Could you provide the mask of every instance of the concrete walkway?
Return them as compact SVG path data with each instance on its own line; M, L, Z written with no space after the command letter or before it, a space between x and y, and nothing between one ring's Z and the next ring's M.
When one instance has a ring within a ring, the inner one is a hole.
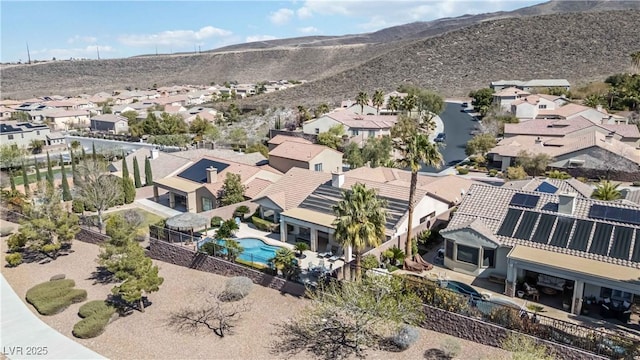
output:
M50 327L29 310L2 275L0 279L1 314L0 321L0 348L4 356L10 359L106 359L106 358L63 335Z

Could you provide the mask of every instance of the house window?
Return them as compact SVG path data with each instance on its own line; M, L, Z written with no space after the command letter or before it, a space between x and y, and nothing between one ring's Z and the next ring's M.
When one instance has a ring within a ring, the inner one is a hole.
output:
M547 105L541 104L539 104L538 107L540 109L546 109L547 107Z
M457 255L456 257L457 261L478 265L479 252L479 248L476 248L457 244Z
M434 211L429 214L421 218L420 219L419 223L421 223L421 224L425 222L431 217L435 216L435 211Z
M603 287L601 288L600 297L603 298L610 298L615 300L619 300L631 302L632 298L632 294L630 293L619 290L614 290L610 288Z
M495 251L496 250L492 249L483 248L483 262L482 266L485 267L491 268L495 268Z
M15 139L14 138L14 136L10 134L9 136L8 134L8 139L11 140Z
M40 131L35 132L38 134L36 135L40 135Z
M454 245L453 241L449 240L446 240L445 255L448 258L453 260Z
M319 128L315 128L315 134L319 134L320 133L320 129Z
M202 200L202 211L207 211L213 209L213 201L209 198L203 197Z
M376 133L375 130L370 130L368 131L368 135L371 139L371 137L375 137Z
M319 163L314 165L314 171L318 172L322 172L323 171L323 167L322 165L324 164L320 163Z
M358 136L359 134L359 130L355 129L353 130L352 131L352 135L354 136Z

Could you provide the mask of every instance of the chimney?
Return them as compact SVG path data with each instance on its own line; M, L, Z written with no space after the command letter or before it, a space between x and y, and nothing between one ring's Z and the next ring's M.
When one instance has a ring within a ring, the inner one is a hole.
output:
M213 183L217 182L217 168L213 167L209 167L206 169L207 177L207 183Z
M575 207L575 199L577 195L576 193L563 192L558 194L559 198L558 210L558 214L573 215Z
M152 148L150 151L150 159L157 159L159 155L159 152L157 148Z
M336 168L336 172L332 172L332 183L331 183L333 187L340 188L342 187L344 183L345 177L344 173L338 168Z

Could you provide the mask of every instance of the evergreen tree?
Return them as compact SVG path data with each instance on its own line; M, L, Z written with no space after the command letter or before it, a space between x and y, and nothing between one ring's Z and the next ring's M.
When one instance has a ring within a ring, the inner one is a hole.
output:
M149 157L146 157L145 160L145 185L148 186L152 185L153 183L152 169L151 168Z
M140 173L138 163L136 158L134 155L133 160L133 166L134 174L135 188L139 188L142 186L141 183Z
M72 177L74 185L75 186L79 184L79 178L76 167L76 160L75 155L73 151L70 152L71 156L71 163Z
M123 178L127 178L129 177L129 173L127 164L125 156L123 152L122 165L122 176Z
M36 175L36 181L38 184L42 180L41 175L39 168L39 164L37 160L37 159L34 158L35 167Z
M127 205L134 202L136 193L135 188L133 182L130 177L123 177L122 179L123 189L124 201Z
M63 201L71 201L72 199L71 193L70 191L65 169L64 162L61 154L60 156L61 170L61 178L62 184L61 182L62 190L62 197Z
M96 156L96 151L95 144L96 143L92 142L92 159L95 160L96 160L97 154Z
M25 195L26 196L28 197L30 194L29 180L26 167L23 161L21 170L22 170L23 183Z
M48 151L47 153L47 172L46 179L48 184L52 187L54 186L54 176L51 162L50 157Z
M10 175L10 187L12 192L15 192L16 190L15 180L12 172Z

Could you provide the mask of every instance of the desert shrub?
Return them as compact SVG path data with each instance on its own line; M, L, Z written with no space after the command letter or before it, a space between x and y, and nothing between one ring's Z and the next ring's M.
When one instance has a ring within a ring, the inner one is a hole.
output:
M241 205L236 208L234 212L236 214L241 214L243 215L249 213L250 211L249 207L245 205Z
M83 319L74 325L72 333L75 337L84 339L96 337L104 332L105 328L111 318L109 317L92 316Z
M634 181L632 184L632 186L636 187L640 187L640 181Z
M443 353L447 358L451 359L456 357L459 353L461 349L461 346L459 342L455 339L451 337L450 337L446 339L441 343L440 347Z
M6 255L5 259L7 262L7 266L12 267L13 267L17 266L21 264L23 260L22 255L19 253L13 253Z
M420 335L418 330L415 327L404 324L406 325L402 325L398 331L391 339L392 344L396 346L400 350L406 350L417 341Z
M509 329L519 330L523 328L523 320L520 318L518 310L508 307L502 306L498 306L491 310L489 316L492 322L496 323Z
M534 338L528 336L512 333L502 342L502 348L512 353L512 359L517 360L549 360L555 358L544 345L539 345Z
M84 204L81 200L77 199L73 199L72 204L72 211L75 213L80 214L84 212L85 208Z
M220 227L220 224L225 220L218 216L213 216L210 221L210 223L211 227L216 228Z
M220 300L229 302L241 300L248 295L253 285L252 280L247 277L232 277L226 281L225 289L220 295Z
M74 289L75 282L69 278L65 280L59 280L51 281L36 285L27 291L26 298L27 302L33 305L40 314L45 315L52 315L62 311L72 304L86 300L87 294L86 290Z
M366 255L362 258L362 267L366 270L367 270L379 267L379 263L378 258L374 255L370 254Z
M50 279L50 281L62 280L66 278L66 275L64 274L55 274L57 275L53 275Z
M512 166L507 168L506 177L507 179L512 180L521 180L526 178L527 174L522 166Z
M494 177L498 174L498 170L496 169L490 169L489 171L489 175L490 177Z
M459 175L465 175L469 173L469 169L465 167L456 167L456 169Z
M254 215L251 219L253 224L255 225L257 229L264 231L268 231L272 232L276 230L279 226L280 225L271 222L267 220L262 219Z
M116 309L103 300L94 300L82 305L79 310L78 315L82 318L87 318L92 316L107 317L111 317L115 313Z

